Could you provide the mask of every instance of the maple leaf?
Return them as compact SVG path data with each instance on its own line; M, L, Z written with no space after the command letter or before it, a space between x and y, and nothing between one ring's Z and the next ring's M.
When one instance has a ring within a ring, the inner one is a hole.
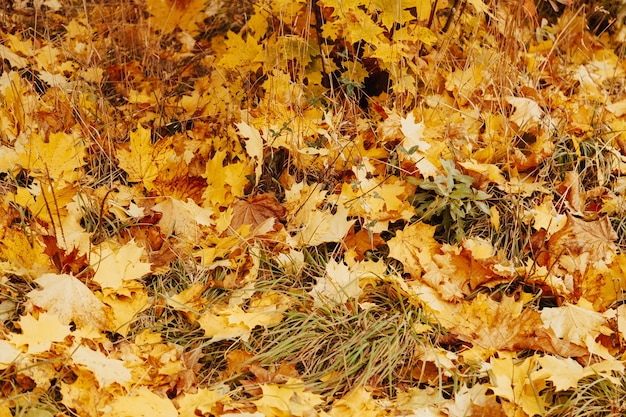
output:
M581 346L586 346L590 353L598 355L606 359L611 359L612 356L605 347L595 340L602 334L607 335L612 334L612 330L607 326L607 319L603 314L593 311L591 305L582 298L577 306L570 304L556 308L546 308L541 311L541 320L545 328L551 329L558 338L575 344Z
M0 339L0 370L5 370L10 366L17 361L22 354L22 351L9 342L10 341Z
M154 182L159 174L161 167L165 166L169 158L175 157L175 152L170 148L171 144L171 138L165 138L153 145L151 139L151 131L138 124L136 130L130 133L130 150L121 149L117 150L116 154L119 161L119 165L128 175L128 181L133 182L141 182L149 192L154 189Z
M49 257L44 252L44 247L37 239L29 240L25 234L13 229L8 229L0 241L0 253L2 261L0 264L4 273L12 273L21 276L29 276L33 278L53 270Z
M106 306L105 313L107 320L107 328L122 335L126 335L135 316L150 306L149 297L144 287L141 283L134 281L128 281L123 286L116 289L108 289L97 295Z
M285 220L286 210L276 199L272 194L260 194L244 200L238 200L233 203L233 214L230 225L232 229L236 231L243 225L250 225L251 229L255 229L269 219Z
M215 211L211 208L204 208L197 205L193 200L189 199L185 202L179 200L174 198L166 198L152 207L152 210L163 214L158 223L160 228L164 233L169 234L174 233L182 239L186 239L192 242L198 242L205 231L203 226L211 226L215 223L212 217Z
M284 384L259 384L263 394L259 400L252 401L256 405L258 411L264 415L281 416L287 417L292 416L307 416L316 411L314 408L323 402L321 396L309 392L305 392L305 387L301 380L290 379Z
M200 313L199 312L203 309L207 302L207 300L202 297L203 292L206 290L207 286L201 282L196 282L185 290L167 299L167 305L178 311L182 312L191 323L195 322Z
M548 238L565 226L567 222L567 216L563 214L558 214L551 197L545 197L542 203L529 210L533 218L533 228L537 230L544 229Z
M22 316L19 321L18 324L22 331L21 335L13 333L9 335L9 342L17 347L26 347L27 354L38 354L48 351L53 343L62 342L71 332L69 325L62 324L58 316L52 313L44 312L46 313L40 313L38 319L30 315Z
M512 105L515 109L514 113L508 118L519 127L525 129L529 129L537 125L543 115L543 112L537 102L529 98L521 97L511 97L506 98L507 102Z
M531 378L545 379L553 383L556 391L564 391L572 388L576 388L579 381L586 377L594 375L617 381L613 374L623 372L625 366L622 362L612 358L591 364L584 367L571 358L559 358L551 355L546 355L537 359L542 368L532 373Z
M386 177L382 180L380 176L375 175L376 169L369 158L365 157L360 164L351 168L356 177L349 183L344 183L341 190L341 196L350 209L350 215L359 216L369 220L368 231L374 233L379 233L387 230L389 223L399 219L410 220L415 214L415 210L407 198L415 193L415 187L407 182L395 177Z
M79 327L86 327L102 331L105 327L104 306L100 300L90 291L88 287L75 277L68 274L61 274L45 273L34 281L42 288L30 291L27 295L34 304L59 318L60 322L67 325L73 322Z
M263 168L263 164L264 142L259 131L243 121L236 124L236 126L243 137L245 141L245 148L247 153L255 163L255 184L258 184Z
M397 24L403 25L408 21L412 19L411 13L407 9L414 6L410 1L406 0L397 1L379 0L375 0L371 2L381 14L381 22L385 28L390 29L392 25ZM424 5L417 8L420 9L424 9Z
M341 303L351 299L357 300L362 291L359 285L359 276L344 263L340 263L331 258L327 264L325 270L325 276L317 278L316 284L309 293L313 296L315 305L324 305L329 301L336 303Z
M491 389L496 395L509 401L514 404L519 405L527 415L543 415L545 408L545 395L538 394L546 387L546 378L531 378L533 372L538 365L538 355L536 354L523 360L518 360L513 354L501 353L499 358L492 357L489 361L491 365L491 373L490 373L492 384Z
M252 36L247 36L245 41L239 34L229 31L226 36L225 44L227 48L227 53L223 54L218 64L225 68L230 69L244 68L253 73L259 69L264 61L263 52L263 45L258 43Z
M76 410L77 414L87 417L101 417L99 410L107 403L111 401L112 396L108 391L101 388L93 373L89 369L78 366L71 371L76 375L76 379L69 382L64 380L60 381L60 391L62 395L62 403L67 407Z
M213 312L205 312L198 320L199 325L204 331L206 336L211 338L210 343L222 340L242 338L245 342L249 339L252 330L257 326L268 326L282 322L283 316L284 306L269 305L256 308L249 308L247 312L236 306L226 308L217 306L213 308Z
M126 281L137 280L151 272L151 263L141 262L145 255L145 250L133 241L128 242L124 245L119 245L108 241L103 243L98 247L93 249L91 259L91 264L95 271L93 279L103 288L119 289Z
M585 253L589 255L588 259L591 264L601 261L610 261L616 253L616 247L615 242L618 237L612 226L608 217L598 220L590 222L568 215L566 225L553 234L549 239L548 244L552 257L556 260L561 256L566 255L577 257Z
M126 395L116 397L105 409L101 417L126 417L131 415L135 417L178 417L178 412L170 400L159 396L151 391L146 387L140 387Z
M451 322L447 324L452 331L458 334L459 338L485 350L487 354L503 349L512 349L518 344L524 342L535 333L535 329L542 325L539 313L531 309L524 307L523 301L517 302L511 297L503 297L501 302L497 302L481 293L469 303L464 303L459 312L448 318Z
M383 414L383 406L378 404L372 397L372 393L367 391L364 387L356 387L340 399L334 402L332 407L328 414L332 417L346 417L353 416L378 417Z
M107 358L103 353L88 348L84 346L77 346L72 352L72 359L74 363L83 366L94 374L100 388L104 388L114 383L117 383L123 386L131 381L131 373L130 369L126 368L121 360Z
M150 25L157 31L164 35L172 33L177 27L193 36L199 33L199 25L207 16L204 12L206 8L204 0L149 0L146 2L147 10L152 16L149 20Z
M389 256L401 262L404 266L405 271L416 277L420 276L423 270L423 265L432 262L432 254L437 253L440 247L439 243L435 241L434 236L436 226L427 225L421 222L418 222L407 226L402 230L396 231L396 236L388 241L389 251Z
M84 158L86 154L85 146L81 138L76 134L67 134L63 132L51 133L46 141L36 132L25 142L27 136L23 136L15 143L15 150L19 157L17 163L26 169L30 171L30 175L41 178L62 179L68 182L72 182L78 180L81 174L77 169L85 164Z
M427 152L431 149L431 144L422 139L426 125L422 122L418 123L415 122L415 114L409 113L405 118L401 119L401 131L404 136L403 146L406 151L406 157L413 161L423 177L434 177L439 174L439 169L427 158L431 155Z
M251 165L245 162L235 162L224 165L224 163L227 153L226 151L218 151L214 156L206 165L206 170L203 176L207 181L207 187L202 196L205 206L214 207L227 206L231 204L235 199L243 196L245 187L249 184L248 174L251 174Z
M293 247L312 246L316 246L324 243L341 241L355 222L355 220L348 220L348 209L342 204L338 204L334 214L329 210L320 211L316 209L308 210L304 208L297 214L296 221L296 226L300 226L295 235L288 240Z
M199 415L198 412L204 415L215 414L213 409L218 403L227 402L228 398L227 394L217 390L213 390L205 388L200 388L194 393L185 393L181 396L176 398L176 401L179 407L178 409L179 417L195 417Z

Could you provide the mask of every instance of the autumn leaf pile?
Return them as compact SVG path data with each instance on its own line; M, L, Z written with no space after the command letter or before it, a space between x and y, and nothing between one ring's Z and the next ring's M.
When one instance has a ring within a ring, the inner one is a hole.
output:
M3 10L0 45L0 416L350 416L354 415L491 416L577 415L585 406L603 416L625 413L626 261L626 105L623 10L603 8L600 3L446 1L350 0L228 2L193 0L150 0L131 2L78 2L46 0L32 3L13 2Z

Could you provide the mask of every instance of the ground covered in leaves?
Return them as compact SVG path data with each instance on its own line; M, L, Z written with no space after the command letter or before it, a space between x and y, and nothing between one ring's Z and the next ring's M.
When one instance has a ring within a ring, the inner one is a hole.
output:
M132 1L1 1L0 55L0 416L382 416L391 415L444 416L623 415L626 411L625 345L626 329L626 105L623 10L601 2L443 0L428 2L374 0L264 1L140 0Z

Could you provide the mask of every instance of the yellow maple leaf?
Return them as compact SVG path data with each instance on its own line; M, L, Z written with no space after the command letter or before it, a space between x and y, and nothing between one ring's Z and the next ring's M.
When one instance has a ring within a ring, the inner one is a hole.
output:
M328 414L332 417L349 417L353 416L374 417L378 417L384 414L384 407L382 404L378 404L372 396L372 393L368 391L363 387L356 387L340 399L334 402L332 407Z
M57 315L45 312L46 313L40 313L38 319L30 315L22 316L19 321L18 324L22 331L21 334L10 333L8 340L15 346L19 348L26 347L27 354L36 354L48 351L53 343L62 342L67 336L71 334L70 326L62 323L59 319Z
M70 382L64 379L60 380L60 391L62 395L62 403L67 407L75 410L78 415L86 417L101 417L99 410L111 399L112 395L108 390L101 389L93 373L85 368L79 366L73 368L72 371L76 378Z
M211 217L214 213L213 208L204 208L197 205L193 200L189 199L185 202L179 200L174 198L167 198L152 207L152 210L162 213L162 216L159 222L159 226L164 233L168 234L175 233L178 238L189 240L191 242L196 242L200 241L205 226L213 225L214 221Z
M267 326L279 323L282 320L284 308L271 305L245 311L238 306L230 307L221 307L217 306L213 308L213 312L205 312L198 320L199 325L204 331L206 336L211 338L209 342L213 342L230 339L236 339L240 338L245 341L249 339L252 330L257 326Z
M494 301L482 292L476 298L462 305L461 310L449 317L441 317L443 325L452 330L462 340L472 343L475 352L484 358L501 349L512 349L517 345L523 343L533 335L536 329L542 325L539 313L529 308L525 308L522 300L516 302L513 297L504 296L500 302Z
M109 289L97 294L103 303L109 307L105 309L107 320L108 330L116 332L124 336L128 333L129 328L132 323L134 318L141 312L150 306L150 299L144 287L140 282L132 281L127 281L124 286L113 290Z
M62 179L68 182L77 181L82 175L79 170L85 163L84 158L86 154L84 142L77 134L68 134L63 132L51 133L46 141L34 131L31 136L22 135L15 144L15 149L19 157L17 163L29 171L30 176L41 178Z
M364 11L357 7L346 12L346 26L343 34L350 43L361 42L366 42L370 44L376 44L378 41L378 36L384 33L384 29L372 20L372 18Z
M334 214L329 210L315 210L309 211L304 209L299 212L297 216L295 226L299 228L294 236L289 239L293 247L312 246L316 246L323 243L341 241L346 235L351 226L355 223L355 220L348 220L348 210L344 204L339 203Z
M243 68L253 73L259 69L264 61L264 57L263 44L259 44L252 36L247 36L245 41L239 34L229 31L225 43L227 49L227 53L223 54L218 64L228 69L239 69Z
M137 129L130 133L130 150L118 149L116 154L119 161L119 165L128 175L128 181L133 182L141 182L148 191L154 190L154 181L155 181L161 168L167 165L168 159L175 157L175 153L171 147L171 137L162 139L154 146L151 141L151 131L138 124Z
M536 354L523 360L516 359L513 354L505 352L500 352L498 358L493 357L490 359L491 369L491 378L492 386L490 387L497 396L521 407L526 414L530 416L537 415L543 415L545 410L545 394L539 394L547 387L545 378L531 378L532 373L538 365L538 355Z
M151 272L151 263L141 261L146 257L145 250L132 240L124 245L120 245L110 241L106 241L92 250L90 262L95 271L93 279L103 288L107 288L116 289L121 287L125 281L137 280Z
M199 415L205 415L216 414L212 409L220 402L226 402L229 398L226 393L221 392L217 390L213 390L205 388L200 388L196 393L186 393L176 399L179 407L178 409L179 417L195 417ZM198 414L199 411L202 414Z
M543 115L543 111L537 102L531 99L524 97L515 97L511 96L506 98L507 102L512 105L515 109L514 113L508 118L519 127L527 130L537 125Z
M397 0L375 0L371 2L375 7L377 12L383 14L380 18L385 28L390 29L392 25L398 24L403 25L413 18L411 14L407 9L414 6L412 2L405 0L395 1ZM425 6L418 6L417 9L423 9ZM427 2L419 2L422 3L429 3Z
M201 0L147 0L146 5L151 17L148 21L150 25L154 30L159 31L163 36L172 33L177 27L193 36L199 34L199 24L208 16L205 12L206 6L205 1Z
M359 285L359 275L353 271L344 262L338 262L334 259L330 259L326 266L325 276L318 277L316 284L309 293L313 296L315 305L325 305L330 301L334 303L341 303L347 300L357 300L362 291Z
M178 311L182 312L191 323L195 322L200 312L204 307L207 302L208 301L201 296L208 286L200 282L196 282L185 290L167 299L167 305Z
M611 329L607 326L607 317L600 313L593 310L591 304L582 298L577 305L568 304L560 307L544 308L541 312L541 319L544 327L552 330L557 337L580 346L584 346L588 349L590 353L596 354L606 359L614 358L603 345L596 341L596 338L602 334L609 335L613 333Z
M255 164L255 184L258 184L263 168L263 148L264 142L258 130L254 128L244 121L236 124L241 136L245 139L245 148L248 155Z
M126 417L130 416L137 417L177 417L178 413L171 400L162 397L152 392L147 387L142 387L125 395L116 397L105 409L101 417Z
M226 151L218 151L211 160L207 162L205 174L203 174L207 181L207 187L202 196L206 206L213 207L228 206L237 198L243 197L245 187L250 183L248 176L253 173L252 165L246 162L235 162L224 165L224 161L226 157Z
M441 245L435 241L434 236L436 226L427 225L421 222L418 222L407 226L402 230L396 231L396 236L388 241L389 251L389 256L401 262L404 266L404 270L415 277L419 277L423 270L422 265L432 262L432 255L438 252Z
M406 152L402 154L414 163L423 177L434 177L440 172L433 162L433 158L435 162L439 155L431 150L432 145L423 139L424 131L426 127L423 122L416 123L414 114L410 112L405 118L400 119L401 131L404 136L402 144Z
M20 231L11 228L6 230L6 233L0 241L0 267L4 273L12 273L21 276L29 276L34 278L44 273L51 272L52 268L49 256L45 254L43 245L36 239L30 241L26 235Z
M0 340L0 370L4 370L11 366L15 361L19 359L20 355L22 355L22 351L18 349L12 344L6 340Z
M537 361L541 365L541 369L537 370L530 375L531 379L546 379L552 382L556 391L563 391L577 387L579 381L584 378L590 376L596 376L605 378L614 383L619 384L619 378L615 376L621 374L624 370L624 366L623 362L612 358L595 363L584 367L572 358L562 358L549 355L541 357Z
M547 233L547 239L553 234L564 227L567 221L567 216L563 214L559 214L554 206L551 196L544 198L541 204L535 206L535 207L529 211L533 218L533 228L536 230L544 229Z
M357 178L350 183L343 183L340 195L350 209L351 216L360 216L369 221L368 231L375 233L380 233L387 230L389 223L401 219L408 220L415 214L415 210L408 200L409 196L415 193L415 187L402 179L391 176L383 178L374 174L375 168L369 158L365 157L359 165L354 166L352 170Z
M77 187L76 183L62 181L34 180L28 188L18 187L14 195L14 202L28 209L35 217L55 226L60 227L58 223L60 218L63 219L67 213L66 205L72 201L76 195Z
M131 381L131 374L130 369L126 368L123 361L109 358L99 351L95 351L85 346L79 346L72 350L71 358L74 363L83 366L94 374L100 388L104 388L114 383L117 383L123 386Z
M35 305L57 316L61 323L68 325L73 322L79 327L89 327L96 330L103 330L105 326L104 306L85 284L72 275L63 274L45 273L34 281L42 288L30 291L27 295Z
M290 379L284 384L259 384L263 394L259 400L252 401L256 406L258 411L267 416L285 417L296 416L301 417L307 415L316 414L315 407L323 403L322 396L305 391L305 387L302 381L295 379Z
M566 224L552 235L549 240L548 244L553 260L563 263L568 258L577 258L584 254L588 255L587 261L591 264L598 262L604 262L612 260L618 250L615 243L618 237L610 221L609 217L603 217L602 219L588 222L584 220L568 214Z

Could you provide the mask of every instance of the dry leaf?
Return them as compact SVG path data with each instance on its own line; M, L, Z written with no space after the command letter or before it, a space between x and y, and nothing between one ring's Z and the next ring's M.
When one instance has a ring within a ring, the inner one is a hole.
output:
M233 213L230 226L235 232L243 225L250 225L252 231L268 219L274 218L280 221L285 220L286 211L284 207L279 203L273 195L269 194L260 194L245 200L236 200L232 205L233 209Z
M34 281L42 288L31 291L27 295L35 305L57 316L64 325L73 322L79 327L88 327L98 330L104 330L106 326L105 321L104 306L85 284L72 275L47 273L40 276Z
M603 217L602 219L588 222L568 214L567 222L565 226L551 236L548 242L548 246L553 261L558 261L559 257L566 255L577 257L583 254L589 254L589 263L593 263L604 260L608 261L612 259L616 252L616 247L615 242L618 237L612 226L608 217Z

